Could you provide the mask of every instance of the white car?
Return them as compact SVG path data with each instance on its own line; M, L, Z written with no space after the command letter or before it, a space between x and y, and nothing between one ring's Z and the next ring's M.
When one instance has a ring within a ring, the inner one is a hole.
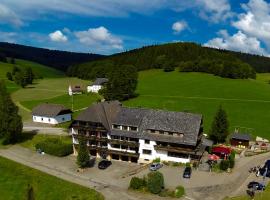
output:
M159 163L152 163L149 168L151 171L155 171L163 167L163 164Z

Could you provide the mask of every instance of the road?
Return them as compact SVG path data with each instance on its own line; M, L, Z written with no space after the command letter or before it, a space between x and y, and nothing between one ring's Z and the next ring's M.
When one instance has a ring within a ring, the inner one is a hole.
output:
M53 127L37 125L33 123L24 123L23 126L23 131L29 132L33 132L39 134L57 135L68 135L68 133L66 129L62 128Z
M48 155L40 155L30 150L17 145L16 145L6 149L0 149L0 155L7 158L28 166L58 177L68 181L72 182L91 188L93 188L100 192L105 196L107 200L155 200L166 200L166 198L162 198L155 195L151 195L132 192L127 189L129 181L131 177L121 178L121 174L123 174L125 170L130 170L138 165L134 164L130 164L123 162L115 161L111 167L103 171L97 169L97 167L89 169L82 173L75 172L77 168L74 155L72 156L61 158ZM232 173L207 173L194 171L190 180L184 180L185 182L181 182L179 170L179 168L174 168L165 166L160 170L164 175L166 185L176 187L174 186L180 184L185 186L187 196L183 199L194 200L217 200L222 199L226 196L235 196L245 194L246 186L249 181L254 180L258 180L254 175L248 173L248 169L256 165L263 164L265 160L270 158L270 153L265 153L257 156L242 158L240 162L238 160ZM149 169L146 169L143 173L148 173Z

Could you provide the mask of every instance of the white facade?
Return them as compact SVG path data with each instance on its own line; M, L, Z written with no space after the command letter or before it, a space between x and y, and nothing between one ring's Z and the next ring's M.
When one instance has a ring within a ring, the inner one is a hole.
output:
M87 92L99 93L97 92L101 89L102 89L103 86L101 85L90 85L92 86L87 86Z
M139 142L139 154L140 154L138 163L148 163L152 161L157 158L160 158L161 161L168 161L184 163L188 163L191 161L190 158L184 158L174 157L168 156L168 152L167 151L155 150L154 147L156 144L156 142L142 139L140 139Z
M71 96L75 94L82 94L82 91L73 91L71 86L69 86L68 90L68 94Z
M70 113L68 114L60 115L53 117L39 116L33 115L33 122L43 123L50 124L54 124L52 125L58 124L69 121L71 121L71 115Z

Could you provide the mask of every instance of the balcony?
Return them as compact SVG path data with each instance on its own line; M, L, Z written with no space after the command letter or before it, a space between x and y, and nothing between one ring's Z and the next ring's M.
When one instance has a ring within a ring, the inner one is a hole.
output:
M133 147L139 147L139 143L138 142L130 141L122 140L112 139L108 141L110 144L116 144L128 146Z

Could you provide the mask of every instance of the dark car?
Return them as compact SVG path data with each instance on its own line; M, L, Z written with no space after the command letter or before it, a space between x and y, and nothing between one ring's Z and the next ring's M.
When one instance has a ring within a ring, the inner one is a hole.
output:
M107 160L103 160L99 162L98 167L100 169L105 169L109 167L112 163L111 161Z
M186 167L183 174L183 178L191 178L191 175L192 171L191 167Z
M266 167L262 167L264 168L260 168L257 174L257 176L261 175L262 176L270 177L270 170Z
M249 183L247 187L250 189L255 188L253 189L260 190L265 190L265 185L261 183L254 181L253 181Z

